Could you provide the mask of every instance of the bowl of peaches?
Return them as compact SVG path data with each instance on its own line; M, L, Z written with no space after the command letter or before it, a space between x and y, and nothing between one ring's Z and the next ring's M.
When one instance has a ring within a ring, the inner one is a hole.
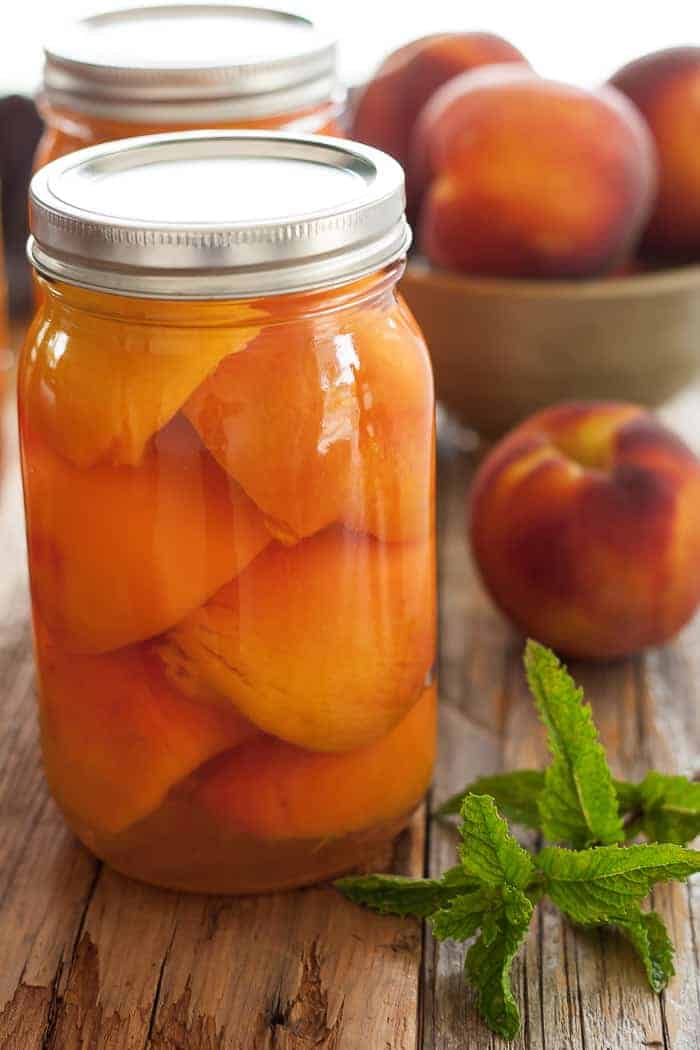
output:
M619 70L605 85L590 90L539 77L516 47L489 33L436 34L410 43L389 56L357 97L351 134L394 155L404 165L415 244L401 289L425 334L432 354L438 398L460 421L486 438L496 438L536 410L563 399L618 399L655 407L692 382L700 363L700 166L696 130L700 123L700 47L674 48L642 57Z

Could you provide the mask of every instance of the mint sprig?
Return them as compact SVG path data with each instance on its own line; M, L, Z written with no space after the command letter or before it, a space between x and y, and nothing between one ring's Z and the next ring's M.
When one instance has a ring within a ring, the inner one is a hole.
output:
M460 897L480 887L479 881L468 876L463 867L459 865L444 873L441 879L416 879L407 877L376 874L338 879L335 884L348 899L371 908L381 914L391 914L403 917L410 915L425 918L444 908L456 897Z
M538 801L542 831L549 841L566 842L577 848L583 848L594 843L609 844L622 841L624 836L613 780L589 705L583 702L583 694L553 653L536 642L528 641L525 654L525 668L529 686L541 718L546 727L552 761L545 773L545 785Z
M640 910L624 919L617 920L615 925L630 941L640 957L645 969L650 986L655 992L660 993L675 973L673 963L674 949L662 918L654 911L644 912Z
M672 776L650 771L637 787L639 812L638 819L639 830L650 841L684 844L693 840L700 832L700 783L681 776Z
M477 1002L480 1013L491 1029L508 1040L517 1036L521 1024L519 1009L512 989L510 973L513 961L527 934L533 912L533 904L524 893L513 887L507 886L502 889L502 900L498 909L493 912L489 924L483 926L479 936L467 953L465 964L465 976L470 985L477 990Z
M458 864L438 879L415 879L381 874L341 879L335 884L348 898L380 912L429 919L435 939L473 940L465 959L465 979L476 991L478 1008L487 1025L505 1038L513 1038L520 1029L520 1016L510 977L513 960L525 939L536 904L545 894L575 925L615 927L635 948L654 992L660 992L673 974L673 948L662 918L655 912L642 910L641 905L656 883L685 879L700 869L700 852L684 847L700 830L700 783L651 771L638 785L612 779L589 706L564 667L548 649L529 641L525 656L526 674L539 712L546 727L553 761L545 772L527 770L481 778L439 807L438 815L460 814ZM533 854L517 843L499 809L512 821L541 831L549 841L573 846L550 845ZM651 842L624 846L622 842L643 832Z
M545 770L522 769L508 772L479 777L448 798L435 809L433 816L442 820L459 814L463 800L470 793L492 795L500 812L512 823L537 831L543 832L539 801L545 786ZM641 785L613 778L613 782L620 816L624 818L623 823L626 838L633 837L640 832L645 813ZM698 800L689 817L688 827L691 832L685 839L655 836L653 840L664 841L675 841L679 844L687 843L700 833L700 785L681 777L668 777L661 774L652 774L665 782L678 780L687 787L695 788Z
M491 917L501 900L500 894L491 887L480 887L461 896L457 896L430 916L431 929L437 940L466 940L473 936L484 923L488 927Z
M436 809L435 816L440 817L459 814L466 794L486 794L493 797L500 812L509 820L516 824L539 830L541 826L539 808L539 799L544 787L544 771L524 769L506 773L480 777L471 783L461 791L451 796Z
M464 872L479 883L479 888L463 896L457 896L429 919L436 939L467 940L480 930L479 936L468 952L465 963L465 976L477 992L479 1010L491 1028L506 1038L514 1038L520 1026L520 1017L510 980L512 962L528 930L534 906L524 890L534 881L536 874L532 856L514 839L490 796L470 794L462 806L459 853Z
M531 856L512 836L504 819L499 815L495 802L490 796L470 794L461 809L462 823L460 829L461 843L458 850L463 870L471 877L484 884L494 886L511 885L519 889L526 887L532 879L534 868Z
M669 842L682 845L692 842L700 833L700 782L681 776L667 775L652 771L639 783L613 779L619 813L622 818L626 841L642 835L650 842ZM471 793L488 794L493 797L500 812L512 823L542 832L543 824L540 814L539 801L545 786L545 771L526 769L478 778L450 797L437 808L434 815L441 819L458 814L464 798Z
M681 881L700 869L700 852L671 844L642 844L620 848L616 846L596 847L579 852L555 847L541 849L535 859L535 864L545 877L545 891L557 906L575 923L586 924L614 923L617 918L626 918L637 913L639 904L646 898L655 884L675 880Z
M549 841L581 849L591 845L610 844L643 835L651 842L690 843L700 832L700 782L650 771L639 784L612 778L589 706L583 702L582 692L555 656L544 647L530 640L525 653L526 672L536 705L547 731L547 741L554 760L546 770L521 770L479 778L440 805L434 815L442 817L459 813L462 800L470 793L490 794L501 812L512 822L541 832Z

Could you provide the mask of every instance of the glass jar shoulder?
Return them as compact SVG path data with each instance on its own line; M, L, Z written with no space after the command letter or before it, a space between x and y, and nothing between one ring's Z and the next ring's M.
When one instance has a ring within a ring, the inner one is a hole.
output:
M405 304L394 295L393 285L371 278L347 290L237 303L160 303L44 286L43 303L25 346L20 379L22 401L55 448L80 467L108 460L118 465L135 465L150 440L179 411L205 433L213 454L225 462L229 456L250 458L250 472L256 471L257 444L264 444L267 463L286 464L293 445L307 466L307 481L318 489L348 488L351 470L359 474L367 457L409 453L410 441L424 442L432 426L433 392L430 365L425 344ZM342 458L336 486L331 480L330 463ZM293 488L297 482L292 469L284 488ZM250 426L261 430L257 443L251 441ZM314 530L306 523L300 534Z
M35 150L34 171L50 162L77 150L109 141L164 132L196 130L205 126L230 130L276 130L344 137L345 96L340 92L337 97L305 109L256 119L231 121L203 118L198 121L171 121L166 124L123 119L119 120L95 117L88 114L57 109L40 99L38 105L46 126Z
M25 343L20 365L20 401L35 427L41 430L56 450L80 467L108 461L117 465L134 465L139 461L149 440L169 421L205 377L222 360L248 343L259 332L258 312L241 307L227 311L227 324L212 324L201 330L195 318L188 324L165 304L156 313L136 301L117 302L117 298L72 290L65 295L43 283L40 306Z

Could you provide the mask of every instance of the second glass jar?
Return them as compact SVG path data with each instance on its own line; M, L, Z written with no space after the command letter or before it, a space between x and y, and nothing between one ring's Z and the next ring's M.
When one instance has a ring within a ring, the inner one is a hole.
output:
M38 103L46 127L34 159L37 168L72 151L103 142L160 132L204 128L263 128L340 136L345 99L336 71L336 41L322 26L296 13L250 6L215 3L153 6L114 10L73 22L46 43L44 85Z

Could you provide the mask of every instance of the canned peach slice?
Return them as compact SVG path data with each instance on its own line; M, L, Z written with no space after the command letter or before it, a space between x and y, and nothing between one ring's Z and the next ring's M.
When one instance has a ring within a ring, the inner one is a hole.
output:
M202 677L264 731L300 746L322 751L344 751L367 744L389 731L416 700L432 662L434 646L433 551L430 541L393 546L334 526L290 548L273 542L243 573L185 619L170 635L198 667Z
M212 756L250 739L258 731L231 707L226 711L185 697L169 684L156 657L144 645L98 656L69 654L52 643L38 624L37 647L40 660L40 702L42 740L45 768L51 790L71 818L99 833L117 833L157 808L171 787Z
M78 652L109 651L162 632L203 602L248 564L270 540L261 515L240 488L216 465L185 418L178 417L160 433L138 467L95 466L81 471L55 452L28 426L23 453L30 463L31 485L27 493L27 525L33 595L44 620L63 646Z
M339 519L347 500L359 417L354 366L356 358L351 337L337 337L337 330L327 330L331 322L300 322L288 325L284 332L273 326L249 344L245 352L227 357L196 391L183 409L214 456L268 517L271 531L283 540L294 540L311 534Z
M218 462L237 480L268 517L271 530L283 541L298 540L342 518L351 527L395 542L426 537L431 531L432 502L425 499L432 471L433 398L428 355L415 323L402 304L388 309L365 304L346 313L344 326L324 318L288 327L283 336L274 326L249 344L244 353L227 357L197 390L183 409Z
M399 301L388 310L379 308L355 314L352 321L357 359L357 400L360 410L358 433L360 466L353 475L354 484L343 520L350 527L390 541L414 540L428 536L433 528L433 501L424 495L430 490L433 455L434 410L430 364L425 344L408 309Z
M150 643L153 651L158 658L167 679L179 692L191 698L226 709L231 707L230 699L211 686L203 674L199 664L182 649L172 634L156 638Z
M258 331L243 324L255 311L241 305L236 315L242 326L201 331L167 326L161 306L159 324L148 323L147 308L132 299L133 326L126 327L120 319L89 312L92 304L104 311L104 297L78 291L74 295L86 308L60 339L52 336L52 327L39 314L36 349L26 363L23 396L34 426L45 434L51 446L77 466L88 467L101 462L117 465L139 464L149 438L169 422L191 393L224 357L243 348Z
M431 686L391 732L365 747L335 755L311 752L264 736L213 760L198 776L194 799L228 827L266 839L296 839L338 836L391 821L409 813L421 798L430 781L435 749L435 686Z

